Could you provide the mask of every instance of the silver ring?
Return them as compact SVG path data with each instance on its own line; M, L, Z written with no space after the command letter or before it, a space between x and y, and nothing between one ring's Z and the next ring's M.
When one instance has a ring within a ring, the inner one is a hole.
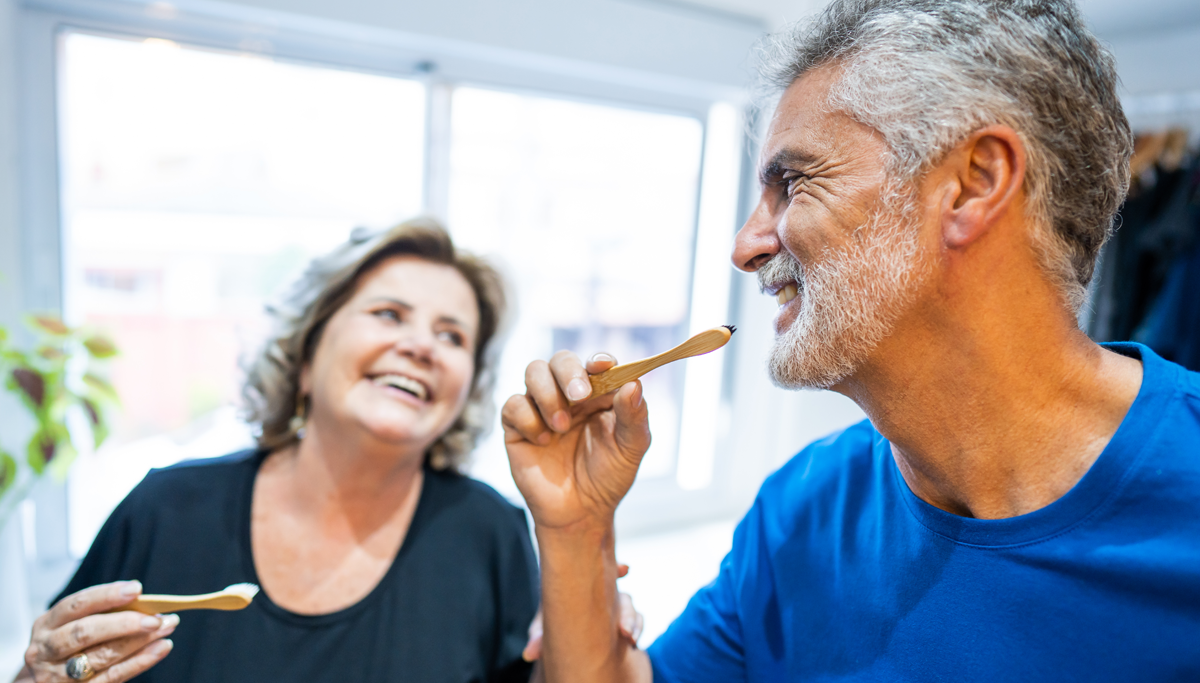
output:
M68 677L74 680L85 680L95 675L95 671L90 664L86 653L81 653L68 659L66 663L66 673Z

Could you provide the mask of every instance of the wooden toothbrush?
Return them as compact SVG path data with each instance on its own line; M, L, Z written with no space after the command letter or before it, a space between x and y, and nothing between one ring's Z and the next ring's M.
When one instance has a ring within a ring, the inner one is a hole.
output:
M205 609L230 611L243 609L249 605L260 589L257 585L249 583L232 584L221 591L207 594L188 596L144 594L131 603L112 611L135 611L150 615L171 613L186 610Z
M630 382L663 365L679 360L708 353L724 346L730 339L737 327L725 325L698 333L679 345L660 354L641 360L613 367L589 378L593 389L591 399L608 393Z

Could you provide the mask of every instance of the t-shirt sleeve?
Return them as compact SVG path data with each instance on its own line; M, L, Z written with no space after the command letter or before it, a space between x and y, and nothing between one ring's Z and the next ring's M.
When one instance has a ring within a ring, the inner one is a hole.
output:
M490 679L499 683L526 683L532 672L532 666L521 658L528 640L528 629L537 610L540 598L538 565L531 541L524 510L511 507L514 523L502 539L498 567L498 644L494 673Z
M135 510L144 492L135 488L113 511L96 536L77 570L60 594L55 597L48 606L52 606L62 599L85 588L114 581L139 579L130 573L130 559L135 541L132 520L137 517Z
M689 683L710 682L732 683L746 680L743 632L740 616L739 597L743 564L741 558L746 548L754 511L740 523L734 537L733 548L722 561L717 578L694 595L682 613L648 649L655 683Z

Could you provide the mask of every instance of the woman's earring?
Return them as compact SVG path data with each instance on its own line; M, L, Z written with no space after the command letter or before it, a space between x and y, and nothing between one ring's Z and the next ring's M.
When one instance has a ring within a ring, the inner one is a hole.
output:
M301 396L297 398L296 407L296 414L290 419L288 424L290 432L298 439L303 439L305 435L307 416L307 400L305 396Z

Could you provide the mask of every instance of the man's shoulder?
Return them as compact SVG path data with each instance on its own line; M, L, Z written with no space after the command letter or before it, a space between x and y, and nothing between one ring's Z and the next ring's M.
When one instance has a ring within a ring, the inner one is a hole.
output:
M883 442L883 438L866 419L811 443L794 456L778 470L767 478L759 492L759 504L774 512L817 504L839 495L849 486L860 489L877 478L878 460L876 450Z

